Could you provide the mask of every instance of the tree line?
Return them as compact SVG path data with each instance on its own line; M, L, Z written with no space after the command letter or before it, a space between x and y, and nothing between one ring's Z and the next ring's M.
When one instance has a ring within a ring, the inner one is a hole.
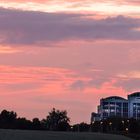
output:
M65 111L56 110L55 108L53 108L46 117L45 119L39 120L39 118L34 118L31 120L29 120L25 118L17 117L17 113L13 111L9 111L5 110L1 111L0 116L0 128L3 129L15 129L32 130L42 130L59 131L67 131L70 127L70 120L67 115L67 111L63 110Z
M5 110L1 111L0 116L0 128L3 129L14 129L33 130L38 130L57 131L64 131L83 132L95 132L114 133L118 133L133 134L131 133L139 134L140 132L140 120L136 120L132 118L130 119L113 117L108 119L99 121L91 122L91 124L88 124L83 122L78 124L70 125L70 119L67 115L67 111L65 109L64 111L56 110L54 107L48 114L45 119L39 120L39 118L35 118L31 120L29 120L25 118L17 117L17 113L13 111L9 111Z

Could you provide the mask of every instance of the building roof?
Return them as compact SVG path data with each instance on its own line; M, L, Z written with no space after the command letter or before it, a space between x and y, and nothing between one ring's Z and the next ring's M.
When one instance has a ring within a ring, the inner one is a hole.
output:
M126 99L118 96L109 96L111 97L103 98L103 100L125 100L126 102Z
M130 97L140 97L140 92L135 92L129 95L127 96Z

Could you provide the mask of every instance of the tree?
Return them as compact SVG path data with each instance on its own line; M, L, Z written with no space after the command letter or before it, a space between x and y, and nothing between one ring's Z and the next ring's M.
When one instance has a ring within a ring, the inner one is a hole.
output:
M31 130L32 128L32 122L31 121L26 119L27 118L17 118L16 123L16 127L17 129L26 130Z
M139 133L140 125L139 126L139 121L132 118L130 119L129 128L129 132L132 133Z
M0 127L3 128L14 128L15 127L14 124L16 120L17 116L17 114L15 112L11 111L3 110L0 114Z
M32 128L35 130L40 130L41 128L41 123L39 119L38 118L34 118L32 121Z
M48 130L55 131L64 131L68 130L70 126L69 124L70 120L68 116L67 118L67 111L63 110L65 111L56 110L54 107L49 114L46 119L46 125Z
M73 130L72 128L73 131L84 132L88 132L90 129L90 125L86 123L82 122L83 123L73 125Z

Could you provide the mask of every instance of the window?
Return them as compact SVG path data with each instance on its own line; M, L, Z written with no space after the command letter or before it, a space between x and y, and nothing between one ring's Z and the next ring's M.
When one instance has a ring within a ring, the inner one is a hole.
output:
M115 102L110 102L110 107L114 107L113 108L115 107Z
M107 102L103 102L103 109L108 109L109 107L109 103Z
M110 109L110 113L111 111L112 113L115 112L115 109Z
M135 103L133 103L133 108L136 108L137 104Z
M104 111L102 112L109 113L109 109L104 109Z
M116 111L116 113L121 113L121 108L117 108Z
M103 117L108 117L108 113L103 113Z
M123 108L123 112L128 112L128 108Z
M121 103L116 103L117 108L118 107L121 107Z
M128 108L128 103L123 103L123 107Z

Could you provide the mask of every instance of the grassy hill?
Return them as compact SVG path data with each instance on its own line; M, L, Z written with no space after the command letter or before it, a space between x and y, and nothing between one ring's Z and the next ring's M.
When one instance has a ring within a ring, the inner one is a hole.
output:
M125 136L112 135L108 134L92 133L73 133L69 132L71 133L59 132L54 132L38 131L31 131L9 130L0 130L0 140L132 140L132 139L124 137Z

